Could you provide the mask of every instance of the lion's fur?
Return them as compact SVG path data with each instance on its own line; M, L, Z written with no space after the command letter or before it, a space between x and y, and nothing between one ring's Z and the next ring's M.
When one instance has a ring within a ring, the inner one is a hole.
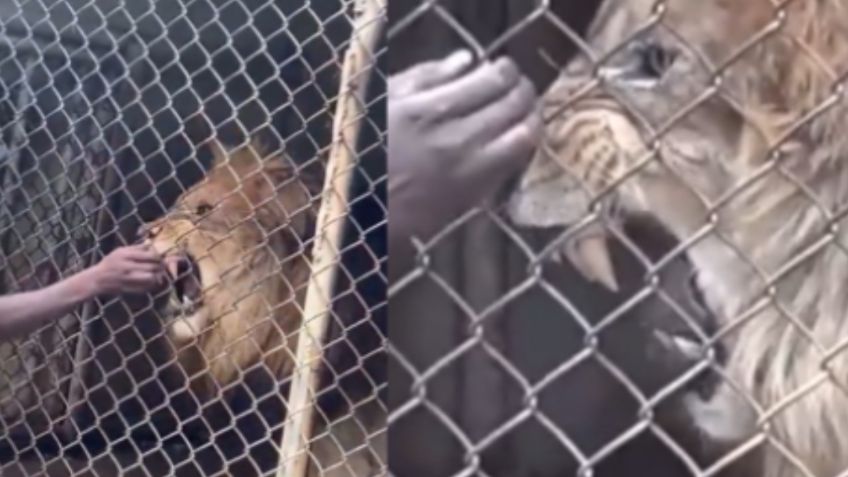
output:
M316 205L285 159L277 154L269 155L260 144L255 142L232 151L225 151L219 143L212 143L215 161L213 167L204 179L184 193L167 215L147 227L154 247L164 254L189 252L199 265L204 291L203 316L191 322L180 317L169 324L169 334L179 350L179 362L190 377L198 374L193 384L202 393L209 394L239 379L241 373L261 362L276 376L286 376L291 370L297 330L301 319L301 305L309 272L309 263L303 240L309 233ZM199 205L214 206L213 210L204 217L196 213Z
M842 249L848 238L840 212L848 206L848 140L845 101L835 88L840 75L848 73L848 0L804 0L789 2L778 12L772 0L667 1L659 12L649 0L607 0L589 33L589 43L600 55L613 49L656 14L659 22L642 36L682 49L677 60L660 80L648 87L612 75L603 88L624 99L636 123L647 130L660 127L698 99L714 81L713 70L725 64L719 90L677 120L662 137L658 159L622 184L619 200L631 210L653 214L683 241L691 241L688 252L699 274L698 283L727 330L723 338L733 348L724 370L728 378L757 403L753 408L731 385L723 385L710 401L692 405L693 416L708 436L729 438L735 444L764 430L774 440L765 443L759 474L771 477L806 476L776 450L777 441L815 475L835 475L848 468L848 351L840 348L848 339L848 254ZM585 60L577 60L566 70L567 77L553 86L546 97L561 100L573 91L573 79L588 71Z
M281 154L270 153L258 141L230 150L214 140L208 142L214 157L213 166L203 179L180 196L166 215L144 227L146 237L159 252L167 256L190 254L200 268L203 306L193 317L169 316L166 323L167 332L176 350L177 361L188 377L193 391L203 400L226 398L245 381L250 371L263 366L278 383L291 374L306 285L310 274L309 243L318 206L319 190L315 181L294 169ZM353 477L376 474L385 461L383 418L378 404L355 403L350 417L334 422L321 422L316 432L310 475ZM199 213L198 206L213 206L212 210Z

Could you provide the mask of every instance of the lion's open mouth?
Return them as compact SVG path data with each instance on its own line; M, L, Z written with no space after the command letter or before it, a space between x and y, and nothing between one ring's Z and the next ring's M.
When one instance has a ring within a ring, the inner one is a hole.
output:
M190 315L197 311L203 303L202 296L203 287L199 268L196 262L190 254L186 254L175 258L168 263L168 271L172 280L172 291L169 306L172 310L183 315Z

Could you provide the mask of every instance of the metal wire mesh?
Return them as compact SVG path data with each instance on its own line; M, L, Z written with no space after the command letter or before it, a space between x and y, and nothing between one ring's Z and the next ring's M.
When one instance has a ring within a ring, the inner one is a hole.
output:
M845 2L729 2L623 1L457 2L437 1L405 2L402 14L392 17L391 45L424 42L425 31L441 40L423 56L436 57L463 46L481 58L511 54L542 90L547 136L524 176L506 188L499 207L472 209L417 248L417 265L389 289L392 317L391 384L392 474L399 475L716 475L722 472L769 476L836 475L845 470L843 422L829 424L845 405L842 353L844 312L828 273L842 277L845 257L841 243L840 141L829 133L844 112L841 41L848 31L836 11L844 11ZM616 284L605 288L575 260L569 247L600 232L611 252ZM582 13L599 5L588 32L579 26ZM404 448L426 449L420 459Z
M118 246L147 241L163 254L180 256L167 289L150 295L102 296L26 338L2 341L0 474L6 475L266 475L276 470L303 298L309 279L315 212L320 205L326 156L332 142L333 111L340 91L342 61L353 35L354 11L350 1L224 1L13 0L0 2L0 183L0 252L3 294L43 287L95 264ZM386 462L383 345L385 330L385 174L382 51L377 51L358 144L348 144L356 158L345 223L332 308L332 323L326 339L309 476L381 475Z

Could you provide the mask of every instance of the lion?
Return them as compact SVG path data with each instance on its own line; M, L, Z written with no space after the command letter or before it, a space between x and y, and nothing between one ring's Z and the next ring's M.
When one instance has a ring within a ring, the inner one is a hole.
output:
M292 373L304 297L310 274L309 246L318 206L316 185L307 177L300 177L282 154L270 153L257 139L229 151L215 139L209 141L214 163L204 178L181 195L169 212L159 219L144 225L139 233L164 257L172 282L165 311L164 328L174 346L176 361L187 377L192 391L202 402L220 397L229 398L250 372L262 368L280 383ZM318 428L316 435L323 436L312 446L316 458L311 467L311 475L338 476L376 475L379 464L368 453L362 426L372 433L379 424L372 413L356 417L364 423L349 419Z
M745 474L781 477L838 475L848 469L848 278L844 212L848 206L848 135L844 131L846 107L841 80L848 63L848 0L809 0L782 2L767 0L606 0L586 37L597 63L583 56L570 63L544 96L549 121L547 148L558 152L566 143L588 148L596 139L602 142L590 152L555 158L579 179L587 180L599 200L624 214L650 214L679 239L697 271L696 285L722 324L721 332L695 347L698 353L721 341L731 352L718 371L724 379L709 397L687 396L686 407L704 438L726 450L745 444L759 445L746 464L756 469ZM585 159L601 154L605 163Z
M316 204L282 157L267 154L258 141L229 152L217 141L212 141L213 165L206 177L182 194L166 216L143 226L142 236L166 259L174 284L166 310L167 332L179 353L178 361L199 394L210 394L236 380L240 372L262 362L274 375L283 376L291 373L297 338L295 334L301 321L301 307L310 270L306 242L313 226Z

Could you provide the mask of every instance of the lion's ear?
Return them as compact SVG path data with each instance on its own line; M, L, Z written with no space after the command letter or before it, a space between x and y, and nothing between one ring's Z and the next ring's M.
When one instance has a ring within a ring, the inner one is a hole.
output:
M266 162L276 159L276 154L271 154L271 149L267 142L263 141L259 136L256 135L251 138L249 145L255 154L261 161Z
M260 169L269 172L279 167L280 154L271 148L268 143L255 136L247 143L240 145L226 154L231 165L238 171L237 174L249 174Z
M205 144L209 149L213 158L212 167L220 167L227 163L230 155L222 143L215 137L212 137L207 140Z
M256 138L252 139L249 144L243 144L233 149L226 148L218 139L213 137L207 140L205 144L211 152L213 157L212 167L220 167L225 165L229 165L237 171L254 171L261 166L277 159L274 154L269 154L269 147L262 141Z

